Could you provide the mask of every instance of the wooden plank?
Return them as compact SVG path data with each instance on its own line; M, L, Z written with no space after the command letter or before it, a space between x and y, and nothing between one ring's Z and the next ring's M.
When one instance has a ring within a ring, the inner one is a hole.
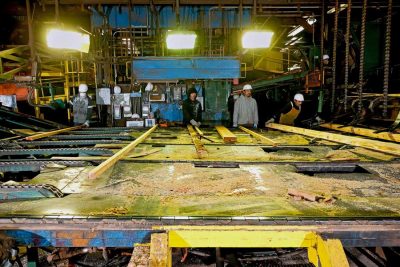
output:
M60 133L72 131L80 129L86 126L82 125L78 125L80 126L76 126L67 128L60 129L58 130L41 133L26 137L25 140L31 141L51 136L56 135Z
M391 143L380 141L367 139L358 137L346 136L339 134L325 132L300 128L275 123L271 123L266 126L269 128L283 131L288 132L295 133L317 138L324 139L340 143L367 148L373 150L390 154L400 156L400 144Z
M245 132L251 135L257 139L261 140L260 141L272 144L273 146L277 146L278 144L278 143L269 138L266 137L260 134L250 130L242 126L239 126L240 129Z
M203 158L209 155L206 149L200 139L197 132L194 129L192 125L187 125L187 128L194 144L196 149L196 152L199 158Z
M220 135L225 143L235 143L237 140L236 134L235 136L230 130L223 126L215 126L215 127L217 131Z
M327 123L319 125L321 126L321 127L338 131L364 136L378 139L392 141L396 142L400 142L400 134L396 134L388 132L385 132L375 133L375 130L358 127L348 126L343 127L343 125L337 124Z
M134 148L139 144L145 140L157 127L159 125L155 125L135 140L125 147L120 150L115 154L107 160L96 167L93 170L89 172L89 177L90 179L94 179L96 178L107 170L111 167L122 158L123 158Z
M171 266L172 260L172 251L169 245L168 237L168 233L155 233L151 235L150 256L150 262L149 266L152 267L167 267Z
M199 135L204 136L203 132L201 131L199 127L195 126L194 127L194 128Z

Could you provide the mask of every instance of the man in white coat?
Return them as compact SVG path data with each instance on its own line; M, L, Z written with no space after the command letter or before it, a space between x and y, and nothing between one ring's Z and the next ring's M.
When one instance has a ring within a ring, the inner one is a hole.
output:
M255 99L251 95L252 86L250 84L246 84L243 88L243 94L236 101L234 106L233 123L233 127L237 127L239 125L250 127L257 128L259 118L258 117L258 112L257 103Z

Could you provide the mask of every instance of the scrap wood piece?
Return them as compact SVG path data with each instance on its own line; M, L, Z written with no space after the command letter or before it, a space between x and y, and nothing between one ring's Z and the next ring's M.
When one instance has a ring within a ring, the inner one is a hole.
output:
M351 152L359 155L365 157L367 157L379 160L386 161L390 161L395 159L395 156L389 155L384 153L378 152L360 147L357 147L353 149L352 148Z
M295 197L295 198L298 197L301 199L304 199L309 201L316 202L321 199L323 199L323 197L315 194L312 194L304 192L294 189L288 189L288 195Z
M225 143L235 143L237 140L236 134L235 136L230 130L223 126L215 126L215 127L217 131L220 135Z
M399 143L400 141L400 134L398 134L387 132L382 132L376 133L375 130L358 127L350 126L346 126L339 124L326 123L320 125L321 127L338 131L355 134L355 135L359 135L378 139L391 141Z
M360 158L356 155L350 151L346 150L331 150L333 151L329 151L326 155L325 158L331 161L360 161Z
M86 126L84 125L77 125L79 126L70 127L57 130L46 132L41 133L33 135L26 137L25 136L25 140L31 141L39 139L46 137L52 136L60 133L72 131L80 129Z
M192 125L187 125L187 128L192 139L192 141L195 146L196 152L199 158L203 158L207 156L208 156L208 152L201 141L199 137L197 132L194 129Z
M288 132L300 134L308 136L315 137L349 145L362 147L389 154L400 156L400 145L395 143L391 143L380 141L367 139L359 137L346 136L339 134L325 132L314 130L305 129L297 127L290 126L274 123L270 123L266 126L269 128L283 131Z
M129 152L139 144L145 140L157 127L159 125L154 125L154 126L144 133L139 137L128 145L120 150L118 152L102 163L89 172L89 177L90 179L94 179L96 178L107 170L111 167L122 158L126 156Z
M278 143L271 139L264 136L260 134L250 130L242 126L239 126L240 129L245 132L251 135L257 139L264 142L270 143L274 146L277 146L278 144Z

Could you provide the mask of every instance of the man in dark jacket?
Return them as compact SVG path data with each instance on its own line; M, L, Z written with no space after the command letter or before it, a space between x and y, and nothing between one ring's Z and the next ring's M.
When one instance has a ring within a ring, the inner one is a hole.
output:
M187 93L188 97L183 103L183 123L186 125L190 124L194 126L200 126L202 118L202 111L201 104L197 99L196 101L197 96L197 92L195 88L190 88Z

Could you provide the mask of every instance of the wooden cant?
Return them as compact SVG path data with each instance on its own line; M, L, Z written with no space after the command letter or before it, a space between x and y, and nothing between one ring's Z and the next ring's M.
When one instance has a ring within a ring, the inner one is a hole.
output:
M391 133L389 132L385 132L375 133L375 130L358 127L340 125L340 124L325 123L320 125L321 127L334 130L337 131L349 133L378 139L392 141L396 142L400 142L400 134Z
M225 143L235 143L237 140L236 134L235 136L230 130L223 126L215 126L215 127L217 131L220 135Z
M251 135L255 138L260 140L260 141L268 143L274 146L277 146L278 144L278 143L269 138L266 137L260 134L250 130L242 126L239 126L240 129L245 132Z
M31 141L36 140L47 137L59 134L64 132L68 132L80 129L86 126L82 125L78 125L80 126L77 126L66 128L61 129L47 132L45 132L25 137L25 140Z
M94 179L96 178L110 168L117 162L121 159L125 157L129 152L139 144L145 140L157 127L159 125L155 125L135 140L120 150L112 156L102 163L89 172L89 177L90 179Z
M198 132L194 129L192 125L187 125L187 128L192 139L192 141L195 147L197 155L199 158L203 158L209 155L206 149L200 139L198 135Z
M314 130L305 129L297 127L289 126L275 123L271 123L266 126L269 128L283 131L288 132L300 134L308 136L327 140L345 144L362 147L373 150L394 155L400 156L400 146L399 144L380 141L367 139L363 138L350 136L346 136L339 134L325 132Z

